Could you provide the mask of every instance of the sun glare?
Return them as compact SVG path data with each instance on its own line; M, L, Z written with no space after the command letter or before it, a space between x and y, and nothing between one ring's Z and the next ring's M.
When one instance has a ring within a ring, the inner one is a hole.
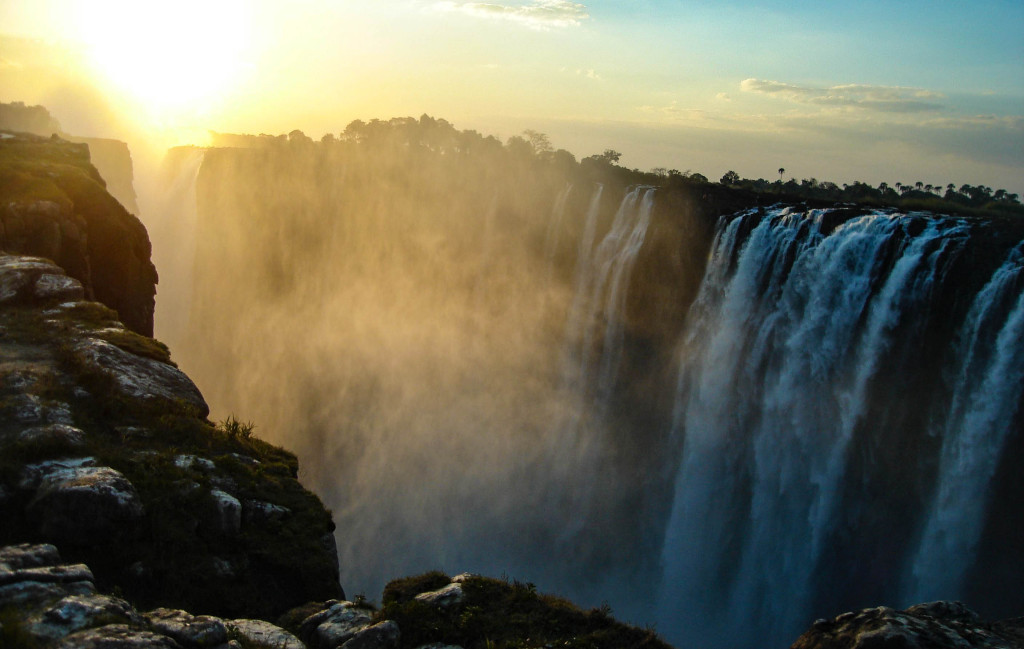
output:
M92 64L98 73L155 116L171 119L177 112L192 111L203 104L214 101L238 83L246 41L245 6L243 2L181 0L175 3L107 0L101 2L85 3L79 20L80 38L87 46Z

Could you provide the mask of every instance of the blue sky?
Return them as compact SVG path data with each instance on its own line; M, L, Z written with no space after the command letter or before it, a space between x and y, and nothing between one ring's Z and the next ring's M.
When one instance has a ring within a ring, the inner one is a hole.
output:
M122 117L109 125L114 131L155 134L161 142L198 138L205 130L286 132L298 127L313 136L342 130L349 120L428 113L465 127L507 137L528 128L548 132L554 144L582 157L609 147L622 151L626 166L691 169L716 178L730 168L745 176L770 176L783 165L797 177L872 182L980 183L1024 191L1024 2L718 2L515 0L480 2L425 0L301 0L285 3L262 0L184 0L174 3L109 0L5 0L0 6L0 99L48 103L67 125L100 129L105 122L87 112ZM68 48L70 61L32 62L57 45Z

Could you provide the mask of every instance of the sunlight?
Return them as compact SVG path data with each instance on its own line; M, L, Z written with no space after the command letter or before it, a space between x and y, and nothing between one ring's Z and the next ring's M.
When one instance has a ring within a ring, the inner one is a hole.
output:
M156 118L172 119L180 112L193 110L216 100L238 84L243 69L242 56L247 43L244 3L235 1L202 2L195 0L183 0L171 5L159 3L106 0L85 5L79 10L79 37L87 46L95 70Z

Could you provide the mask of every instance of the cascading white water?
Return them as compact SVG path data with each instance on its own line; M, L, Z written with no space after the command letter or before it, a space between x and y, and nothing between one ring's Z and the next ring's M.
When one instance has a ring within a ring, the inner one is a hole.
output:
M975 299L961 331L958 357L960 361L950 409L937 434L941 434L942 444L938 483L919 546L911 566L907 600L924 601L945 597L960 591L966 570L975 554L984 522L986 494L997 467L1024 384L1024 255L1018 246Z
M565 216L567 201L572 189L572 184L567 184L557 196L555 200L545 236L544 254L548 267L548 273L550 275L554 254L559 242Z
M636 187L626 194L617 211L610 229L592 255L588 251L581 275L577 280L577 296L583 300L588 293L590 298L585 304L589 311L581 321L570 320L568 345L579 345L578 362L575 375L586 393L591 387L597 408L606 403L614 387L614 382L622 352L623 320L626 292L631 272L649 226L654 202L655 189L647 187ZM598 350L594 351L594 338L601 335L602 342ZM585 257L581 249L581 261Z
M568 314L566 328L566 353L564 375L574 382L575 370L581 361L579 350L576 342L581 336L581 329L592 270L591 257L596 235L597 223L604 186L598 183L595 188L590 200L584 219L584 225L578 246L577 258L573 278L573 297Z
M965 239L962 224L934 220L910 236L905 219L881 212L853 219L825 234L821 211L804 215L780 209L762 217L751 211L721 224L702 289L693 308L681 366L675 428L684 445L663 552L663 581L659 604L659 631L684 644L712 639L713 646L771 645L791 641L810 620L816 568L827 535L831 532L846 470L848 445L864 414L866 395L879 363L892 343L892 332L906 314L923 311L948 259L959 251Z

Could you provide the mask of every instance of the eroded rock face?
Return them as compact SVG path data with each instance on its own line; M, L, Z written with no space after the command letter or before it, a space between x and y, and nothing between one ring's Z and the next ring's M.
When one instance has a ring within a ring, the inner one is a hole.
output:
M831 620L819 620L792 645L792 649L1011 649L1024 646L1024 623L1018 624L1011 621L994 623L980 621L978 615L960 603L940 601L917 605L902 611L880 607L845 613Z
M123 396L133 399L138 399L153 407L177 411L189 409L202 418L209 414L209 409L199 390L185 374L176 368L156 360L129 353L106 341L94 338L86 338L74 346L73 353L80 363L106 375L112 379Z

